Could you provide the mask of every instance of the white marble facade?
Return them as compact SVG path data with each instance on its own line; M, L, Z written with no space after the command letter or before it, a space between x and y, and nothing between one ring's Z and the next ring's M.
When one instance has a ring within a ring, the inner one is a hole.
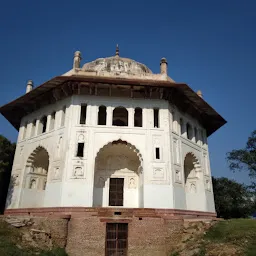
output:
M18 138L12 173L12 176L6 208L52 207L110 207L110 180L123 179L123 207L158 208L194 210L211 212L215 211L212 187L208 148L205 128L193 117L181 112L178 108L164 99L126 98L120 98L115 95L109 96L81 95L69 96L52 104L44 106L22 118ZM101 61L90 64L79 70L81 53L77 52L74 59L74 68L63 76L70 76L76 73L91 72L95 75L99 71L101 76L122 76L122 71L118 70L119 54L111 59L111 71L107 71L108 65ZM161 60L161 74L154 74L142 64L132 62L128 59L122 59L126 78L129 74L134 77L173 81L167 77L167 63L165 59ZM31 83L27 86L27 93L31 92L32 88Z
M124 177L124 207L171 208L207 211L215 211L214 206L208 150L204 128L193 118L184 114L164 100L130 99L123 99L102 97L79 95L74 95L53 105L47 106L23 118L19 133L12 175L15 181L7 202L7 208L41 207L72 206L108 206L108 190L110 177ZM118 126L112 125L113 114L114 108L123 106L128 112L128 126ZM135 108L142 108L142 127L134 127L134 116ZM98 125L98 118L99 106L106 106L106 125ZM81 106L87 104L85 124L80 124ZM154 127L154 108L159 108L159 127ZM181 118L183 125L190 124L191 128L191 137L188 138L189 128L182 135ZM42 120L44 116L47 121L45 130L42 134ZM83 152L81 156L77 156L79 142Z

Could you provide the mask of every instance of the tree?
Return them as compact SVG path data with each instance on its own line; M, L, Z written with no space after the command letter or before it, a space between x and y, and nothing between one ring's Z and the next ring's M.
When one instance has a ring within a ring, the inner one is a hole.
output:
M229 166L229 168L233 171L240 171L244 170L249 172L249 175L252 180L251 188L255 190L256 186L255 179L256 181L256 130L254 130L249 137L246 144L245 148L236 150L232 150L232 151L227 153L227 159Z
M216 212L218 217L227 219L232 218L242 218L247 217L251 215L253 211L253 207L254 201L251 192L248 187L233 180L224 177L220 178L216 178L212 177L214 197L215 201Z
M2 213L4 209L5 206L5 202L7 194L9 184L10 180L11 172L13 161L15 150L16 145L15 143L11 143L8 139L1 135L0 136L0 213Z

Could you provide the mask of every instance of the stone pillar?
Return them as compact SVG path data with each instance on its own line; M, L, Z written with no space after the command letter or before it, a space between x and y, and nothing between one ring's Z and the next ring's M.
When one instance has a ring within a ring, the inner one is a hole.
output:
M40 120L36 120L35 132L34 136L37 136L38 135L38 131L40 122Z
M51 116L52 115L48 115L47 118L46 132L48 132L50 130Z
M145 128L147 127L147 109L143 108L142 111L142 127Z
M170 119L169 120L169 126L171 131L173 131L177 132L177 124L175 122L175 112L173 110L169 110Z
M183 137L187 138L187 133L186 124L184 120L182 119L183 120L182 123L180 121L180 132Z
M91 125L92 123L92 119L91 121L92 115L91 114L92 110L92 106L91 105L87 105L86 110L86 116L85 125Z
M27 129L27 133L26 137L29 138L31 138L32 132L33 123L29 123L31 124L28 124Z
M107 126L112 126L113 112L113 107L111 106L107 106L107 121L106 122Z
M135 111L134 108L128 108L128 126L130 127L134 127L134 115Z
M148 120L147 126L150 128L154 128L154 110L152 109L148 109L147 112L147 116L148 116L147 120Z
M95 106L94 112L95 110L95 115L91 115L95 117L93 121L93 123L95 126L98 125L98 121L99 111L99 106Z
M195 142L196 142L195 137L195 133L194 126L191 126L192 134L192 141Z

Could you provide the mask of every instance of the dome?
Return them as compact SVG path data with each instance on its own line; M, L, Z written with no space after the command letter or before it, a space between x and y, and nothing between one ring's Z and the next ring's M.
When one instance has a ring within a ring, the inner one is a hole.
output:
M99 58L91 62L85 64L82 68L83 71L92 72L108 72L110 73L120 75L118 74L137 75L141 75L152 74L152 72L147 66L136 61L128 58L123 58L116 54L116 56L104 58Z

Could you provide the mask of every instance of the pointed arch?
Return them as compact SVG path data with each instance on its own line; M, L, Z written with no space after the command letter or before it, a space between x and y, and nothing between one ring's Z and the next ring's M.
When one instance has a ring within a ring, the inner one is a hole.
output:
M138 149L132 144L124 140L119 139L117 140L111 141L106 144L105 144L96 152L96 156L95 159L97 159L99 155L100 152L105 149L113 145L118 144L123 144L127 147L128 147L136 153L139 159L141 164L140 166L142 169L142 165L143 161L142 155Z
M26 163L24 173L24 178L22 183L23 191L20 203L20 207L26 208L35 207L43 207L45 203L45 194L47 190L48 174L49 167L50 163L50 155L48 151L44 147L40 145L40 146L36 147L28 157Z
M201 166L199 161L195 154L192 152L188 152L185 157L184 160L184 180L185 184L187 184L188 178L199 178L198 175L198 174L201 170Z
M184 162L184 183L185 185L184 190L185 194L186 206L187 210L197 210L201 209L202 202L200 202L200 200L202 193L202 187L203 179L201 170L201 165L198 158L197 157L194 152L189 152L185 155Z
M48 151L42 146L38 146L29 156L27 160L27 166L31 166L34 162L35 161L35 157L41 152L45 152L43 153L48 157L48 161L49 162L49 159L50 159ZM47 164L50 165L48 164L50 163Z
M47 150L43 147L42 146L38 146L29 156L27 160L26 167L26 173L25 188L33 188L39 190L44 190L45 186L45 182L47 182L48 171L49 167L49 154ZM36 187L31 187L30 185L32 180L37 184Z
M142 156L139 150L132 144L124 140L119 139L109 142L103 146L96 152L94 174L94 182L93 205L98 207L105 206L103 207L112 206L138 207L142 204L143 186Z

